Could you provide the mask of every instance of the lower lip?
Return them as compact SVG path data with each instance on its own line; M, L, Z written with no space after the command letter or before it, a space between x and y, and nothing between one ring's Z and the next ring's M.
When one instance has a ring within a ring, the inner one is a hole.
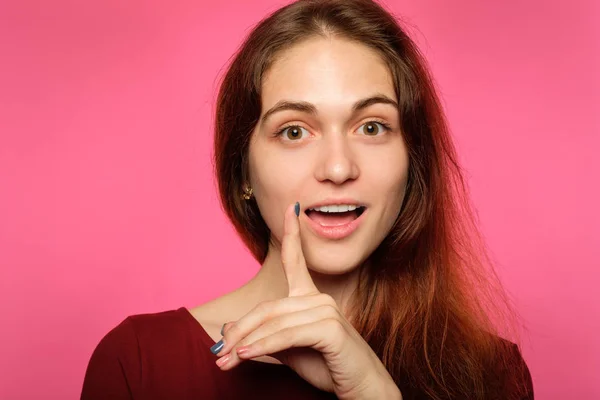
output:
M323 238L337 240L345 238L351 235L358 227L362 221L364 216L367 212L369 211L365 209L359 217L349 223L343 225L331 226L325 226L318 223L312 220L309 216L304 213L305 218L308 222L308 224L312 231Z

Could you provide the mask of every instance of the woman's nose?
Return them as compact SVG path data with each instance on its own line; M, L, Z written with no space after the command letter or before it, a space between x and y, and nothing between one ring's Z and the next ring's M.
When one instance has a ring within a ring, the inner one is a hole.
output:
M358 164L352 150L349 145L347 135L339 134L333 134L322 139L320 146L319 160L315 175L319 181L330 181L336 184L341 184L349 180L353 180L357 179L360 173Z

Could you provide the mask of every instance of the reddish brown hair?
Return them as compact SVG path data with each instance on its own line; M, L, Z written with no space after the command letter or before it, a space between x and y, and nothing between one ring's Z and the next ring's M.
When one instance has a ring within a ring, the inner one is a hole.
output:
M241 196L247 177L249 139L261 113L261 83L264 75L278 55L301 41L316 37L339 37L365 45L377 51L390 69L399 103L400 122L409 155L409 179L403 206L392 230L361 270L360 284L350 311L350 320L380 358L400 388L406 400L422 394L434 399L522 399L532 390L529 373L515 344L500 338L501 329L516 338L516 313L491 265L479 233L467 189L437 94L423 57L392 15L376 3L368 0L301 0L280 9L262 21L249 35L232 61L223 79L217 101L215 135L215 166L221 200L226 213L255 258L262 263L268 251L270 232L254 201L244 201Z

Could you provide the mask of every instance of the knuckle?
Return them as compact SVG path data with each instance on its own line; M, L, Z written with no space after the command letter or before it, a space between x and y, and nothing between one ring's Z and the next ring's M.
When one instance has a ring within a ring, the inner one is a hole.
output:
M321 306L323 308L324 312L326 318L339 320L341 315L336 307L335 307L328 304Z
M294 338L294 330L289 328L288 328L281 331L282 339L287 343L292 343L292 342Z
M255 311L261 316L263 320L268 320L276 317L278 313L277 308L277 303L274 301L263 301L256 306Z
M341 335L345 334L346 330L341 321L337 318L328 318L325 322L327 331L331 333L333 335Z
M272 333L278 332L284 330L290 324L286 323L287 318L283 317L284 318L273 318L263 325L267 332Z
M325 305L330 306L337 309L337 304L336 302L331 295L325 293L321 293L318 295L321 303Z
M268 313L270 309L270 305L268 301L262 301L255 306L254 310L256 313L263 314Z
M226 323L224 327L223 328L223 333L229 335L231 335L238 331L239 328L237 324L233 323Z

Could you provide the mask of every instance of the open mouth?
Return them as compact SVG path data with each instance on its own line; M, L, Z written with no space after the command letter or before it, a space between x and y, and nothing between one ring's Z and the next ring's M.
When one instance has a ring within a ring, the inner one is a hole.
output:
M325 206L313 208L305 210L305 214L313 221L322 226L329 227L344 226L356 220L365 210L365 206L345 205L335 205L333 206Z

